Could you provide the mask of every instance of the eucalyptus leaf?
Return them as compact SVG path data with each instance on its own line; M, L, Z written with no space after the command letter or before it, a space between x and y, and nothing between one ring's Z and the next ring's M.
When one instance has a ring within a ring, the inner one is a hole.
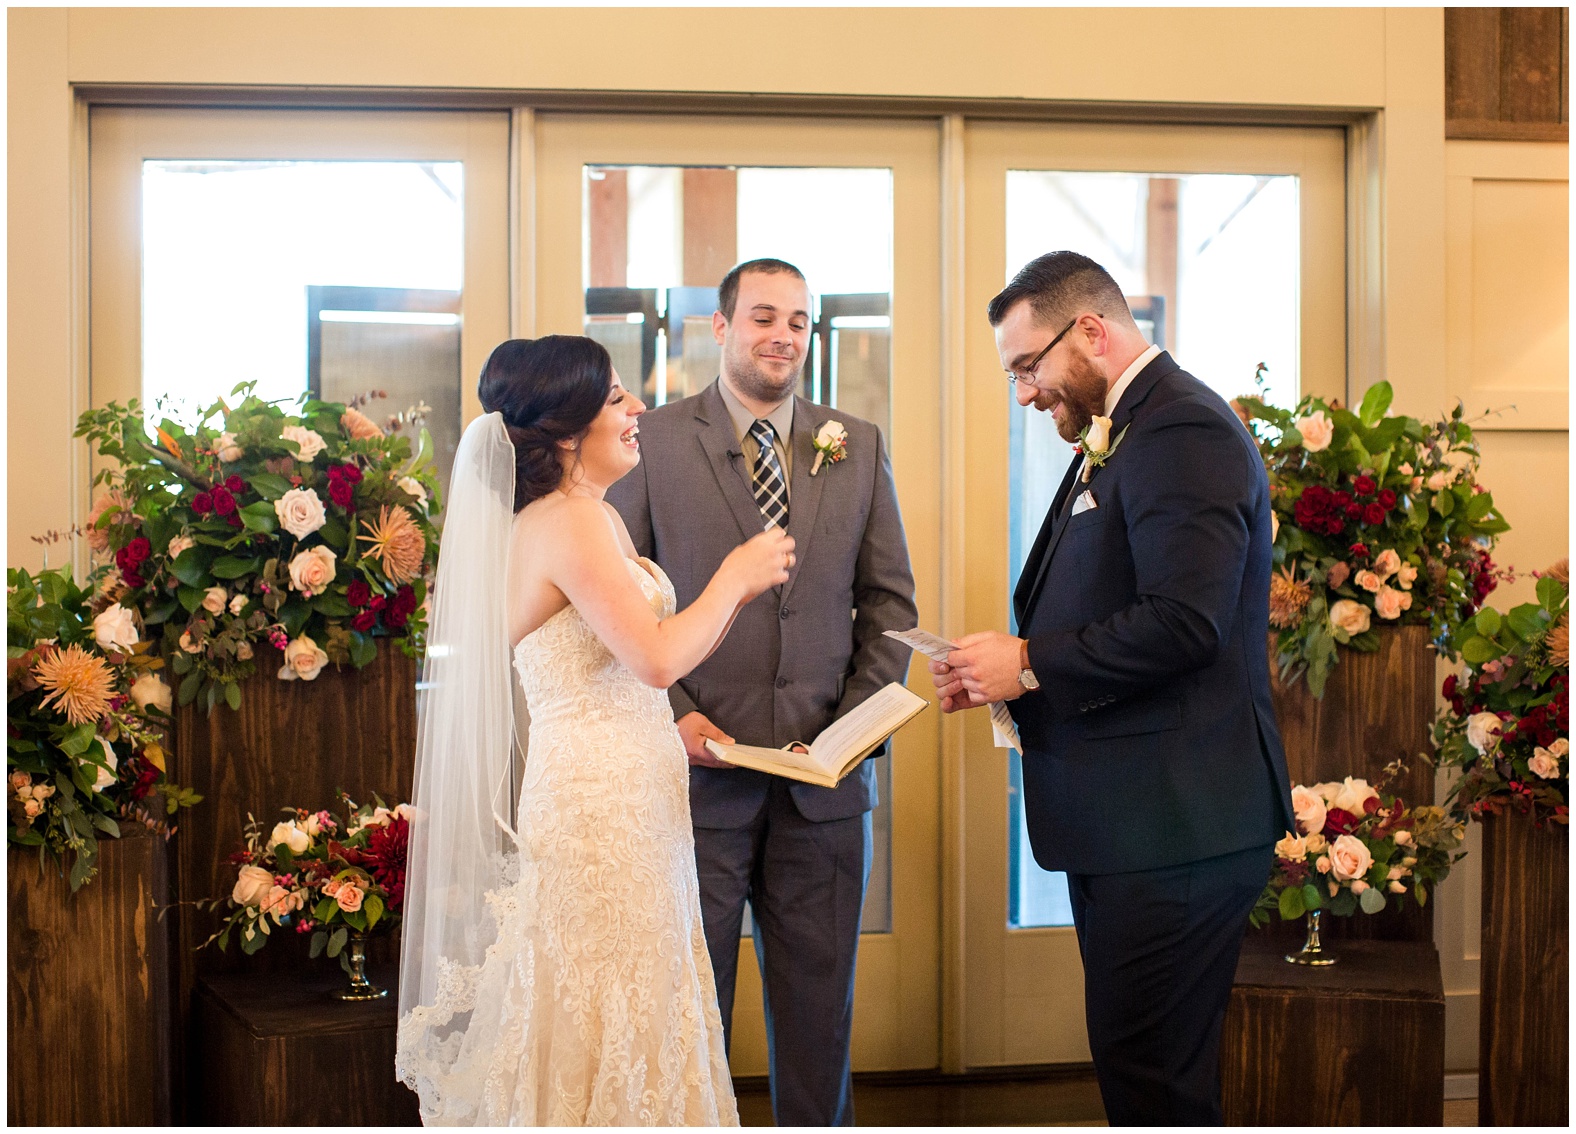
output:
M1289 887L1282 891L1278 903L1282 919L1289 921L1303 916L1305 909L1304 897L1300 887Z
M1372 915L1378 913L1386 907L1386 901L1383 891L1377 887L1371 886L1359 896L1359 904L1364 913Z
M1564 602L1566 598L1566 586L1557 579L1551 576L1546 575L1538 579L1536 586L1536 592L1538 600L1546 609L1557 610Z
M1530 641L1545 631L1549 625L1548 616L1543 607L1532 603L1526 603L1513 608L1506 617L1506 621L1513 632L1524 641Z
M1474 622L1477 633L1486 638L1493 638L1500 630L1502 619L1498 611L1491 607L1483 607L1475 617Z
M1494 644L1481 637L1474 636L1467 639L1462 645L1460 650L1462 658L1470 665L1480 665L1498 656L1500 652Z

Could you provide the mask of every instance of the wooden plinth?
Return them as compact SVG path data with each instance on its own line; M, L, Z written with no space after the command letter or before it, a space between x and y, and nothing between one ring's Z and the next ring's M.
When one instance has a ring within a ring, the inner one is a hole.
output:
M1289 686L1281 685L1275 663L1274 634L1270 635L1271 691L1292 784L1308 785L1351 777L1377 782L1386 764L1400 757L1409 761L1406 773L1390 787L1409 807L1434 802L1434 768L1420 757L1430 751L1435 702L1435 653L1430 645L1426 625L1380 629L1381 649L1372 655L1344 649L1327 682L1323 699L1314 699L1303 678ZM1325 919L1326 935L1333 940L1363 938L1432 941L1432 905L1419 907L1409 898L1376 915ZM1302 930L1295 925L1268 930L1278 942L1302 938Z
M1483 866L1479 1080L1479 1125L1566 1126L1568 1122L1569 1071L1568 870L1569 833L1567 827L1536 828L1527 816L1489 816L1483 824Z
M245 816L250 812L268 831L286 806L333 806L341 788L360 803L377 793L392 803L410 799L415 747L415 662L384 640L377 659L363 670L325 668L314 682L281 681L274 677L281 663L278 651L258 650L258 674L244 685L242 709L233 712L222 704L211 716L188 705L176 713L176 762L171 778L203 794L204 802L186 814L176 856L176 883L183 900L225 896L233 889L237 871L225 859L243 845ZM181 965L183 988L188 994L197 973L301 967L305 943L276 941L251 958L243 958L234 942L226 955L212 947L192 957L190 950L211 934L219 919L185 909L179 927L187 961Z
M8 850L8 1122L12 1125L164 1125L171 1121L171 989L168 923L159 921L157 908L168 901L165 840L134 827L123 839L99 842L97 875L75 894L52 864L41 871L36 851Z
M397 972L388 966L369 972L369 979L391 991L385 1000L356 1004L337 1002L327 994L348 980L336 965L332 970L282 974L213 974L200 978L193 999L194 1020L204 1039L193 1060L195 1100L206 1124L268 1127L420 1125L416 1096L394 1078Z
M1221 1058L1223 1111L1226 1125L1313 1127L1339 1125L1441 1125L1443 1120L1444 1000L1438 955L1430 943L1354 940L1337 943L1338 964L1322 970L1287 964L1277 943L1250 939L1244 946L1222 1033Z

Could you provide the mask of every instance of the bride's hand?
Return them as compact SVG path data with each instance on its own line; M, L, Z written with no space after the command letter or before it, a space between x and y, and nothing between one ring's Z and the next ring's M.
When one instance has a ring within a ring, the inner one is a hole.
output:
M772 527L733 550L726 558L717 573L738 586L742 592L740 603L748 602L767 590L786 582L794 562L794 540L780 528Z

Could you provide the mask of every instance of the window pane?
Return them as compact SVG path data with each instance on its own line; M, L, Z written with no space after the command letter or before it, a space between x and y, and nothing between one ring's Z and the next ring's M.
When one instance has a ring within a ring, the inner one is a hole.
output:
M1036 256L1058 249L1078 250L1102 264L1121 286L1144 335L1171 352L1184 367L1227 399L1252 390L1255 371L1261 361L1269 368L1263 396L1279 405L1294 405L1298 392L1300 242L1298 182L1295 176L1193 175L1015 170L1007 174L1007 278ZM1010 403L1010 465L1009 568L1014 585L1072 455L1048 415ZM1044 871L1032 859L1023 812L1021 762L1012 753L1009 774L1009 924L1018 927L1072 924L1065 876Z
M451 450L460 428L459 314L463 263L463 163L339 161L147 161L143 164L143 402L151 407L164 398L170 416L185 419L243 381L253 381L264 399L296 398L312 386L329 399L342 400L377 389L387 393L364 408L378 422L423 402L433 410L426 421L441 449Z
M584 178L586 333L606 345L625 384L654 406L701 392L718 378L720 350L711 330L720 279L736 263L765 256L788 261L803 271L812 290L815 320L800 392L806 397L890 429L892 249L892 175L889 169L587 166ZM891 785L888 759L875 762L881 803L873 815L874 859L861 923L865 932L891 932Z

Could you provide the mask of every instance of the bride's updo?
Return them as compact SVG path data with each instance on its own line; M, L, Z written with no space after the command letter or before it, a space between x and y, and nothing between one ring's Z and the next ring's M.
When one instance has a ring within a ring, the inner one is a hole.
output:
M484 411L500 412L516 452L515 512L557 488L564 476L559 441L577 440L586 432L607 401L612 375L611 357L602 345L584 336L549 335L535 340L509 339L496 347L484 366L477 390Z

